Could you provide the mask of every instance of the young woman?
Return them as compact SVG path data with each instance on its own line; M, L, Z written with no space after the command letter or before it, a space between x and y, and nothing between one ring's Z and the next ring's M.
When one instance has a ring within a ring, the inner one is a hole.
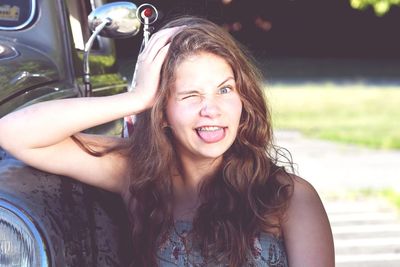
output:
M197 18L181 18L171 22L152 36L149 43L139 56L136 86L134 91L113 96L59 100L37 104L7 115L0 120L0 145L16 157L30 165L45 171L72 177L85 183L121 194L127 205L132 227L134 266L286 266L327 267L334 266L333 241L328 219L317 193L310 184L279 166L274 147L270 116L263 94L259 74L229 34L211 22ZM134 129L129 139L80 133L85 129L130 115L137 115Z

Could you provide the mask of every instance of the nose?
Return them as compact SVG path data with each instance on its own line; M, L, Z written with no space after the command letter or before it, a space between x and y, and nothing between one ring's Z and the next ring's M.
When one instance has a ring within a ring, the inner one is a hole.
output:
M215 96L204 96L202 100L200 112L200 116L213 118L221 115L221 112L219 104Z

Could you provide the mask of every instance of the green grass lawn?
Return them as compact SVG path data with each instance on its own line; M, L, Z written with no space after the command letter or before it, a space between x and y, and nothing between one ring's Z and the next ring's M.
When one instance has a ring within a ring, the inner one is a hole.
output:
M400 149L400 86L377 86L329 84L291 85L275 84L266 86L266 95L271 107L274 126L278 129L288 129L299 130L307 136L324 139L361 145L374 148L393 149Z

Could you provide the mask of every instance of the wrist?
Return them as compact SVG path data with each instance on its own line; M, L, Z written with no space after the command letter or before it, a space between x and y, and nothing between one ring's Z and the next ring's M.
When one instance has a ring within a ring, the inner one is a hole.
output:
M142 112L147 109L151 108L154 102L154 97L149 97L148 94L144 94L138 91L134 91L136 90L134 88L133 91L126 93L129 95L128 100L130 106L129 106L132 111L132 114L137 114Z

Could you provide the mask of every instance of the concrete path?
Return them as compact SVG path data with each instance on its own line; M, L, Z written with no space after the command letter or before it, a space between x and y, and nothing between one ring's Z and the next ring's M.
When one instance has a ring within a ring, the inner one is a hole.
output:
M400 190L400 151L393 151L375 150L320 140L306 138L297 132L291 131L277 131L275 137L278 145L287 149L291 152L294 163L298 164L297 169L300 176L310 181L319 192L336 192L348 190L356 190L368 188L378 189L382 188L395 187Z
M363 189L400 188L400 151L381 151L334 143L325 141L306 138L297 132L285 131L277 131L275 135L277 144L289 150L297 167L298 174L312 183L319 193L323 201L331 223L335 241L336 267L389 267L400 266L400 216L397 210L386 200L376 197L367 197L349 198L347 192L353 192Z

